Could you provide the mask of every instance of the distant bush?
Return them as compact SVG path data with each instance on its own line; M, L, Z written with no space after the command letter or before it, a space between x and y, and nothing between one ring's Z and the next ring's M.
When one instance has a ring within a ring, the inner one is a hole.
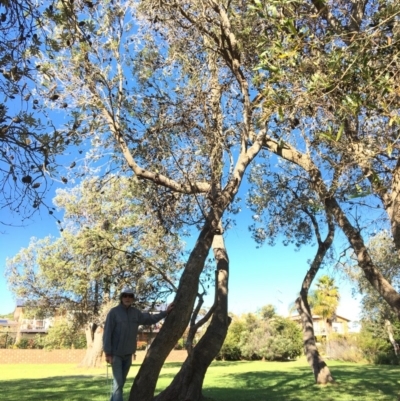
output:
M363 353L365 359L369 362L375 364L383 364L398 365L399 361L398 357L394 353L393 347L388 338L382 338L382 336L377 336L374 332L364 329L359 334L358 342L359 346Z
M43 348L48 349L82 349L86 348L86 339L85 335L82 330L78 329L68 322L59 322L54 326L49 329L47 335L39 337L37 341L39 345Z
M243 357L247 359L263 359L271 361L282 361L291 359L295 359L302 354L303 343L300 329L296 323L288 319L276 315L275 317L267 321L263 321L258 328L248 333L247 337L242 339L240 348Z
M260 360L260 359L281 361L290 359L294 359L301 355L303 346L302 341L302 337L300 329L296 323L288 319L275 315L266 318L262 313L258 314L246 314L239 317L234 317L228 331L227 336L219 354L217 359L230 360L238 360L242 359L253 360Z
M26 338L22 338L21 340L14 344L13 348L22 349L39 349L43 348L40 343L38 343L36 338L32 338L28 339Z
M242 358L241 351L239 346L242 334L245 332L246 328L245 322L241 319L234 316L228 330L228 332L223 345L217 357L217 359L230 361L239 360Z
M15 338L11 336L7 333L3 333L5 334L0 334L0 348L12 348L15 341Z
M181 350L185 349L185 340L182 338L180 338L176 344L174 348L176 350Z

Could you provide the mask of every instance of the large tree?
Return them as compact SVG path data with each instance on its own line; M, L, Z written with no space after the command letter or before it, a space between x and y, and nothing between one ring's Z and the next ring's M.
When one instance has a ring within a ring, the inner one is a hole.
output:
M295 305L302 323L304 352L312 370L317 384L324 384L334 381L330 371L318 351L314 332L313 321L309 300L310 287L322 266L332 260L331 248L334 238L335 226L332 215L319 205L318 199L303 180L297 180L302 171L292 166L282 166L279 172L269 171L268 180L264 180L265 165L258 165L253 168L250 175L250 181L253 185L249 193L248 204L254 212L251 230L257 243L262 244L266 242L272 245L280 238L286 246L294 245L298 248L316 242L317 248L309 268L304 277L298 297L295 301Z
M221 236L220 221L225 211L231 206L238 191L246 168L258 153L266 130L259 128L250 94L253 84L245 72L251 68L242 56L225 8L212 2L190 2L190 10L178 3L141 2L139 12L135 1L116 1L111 8L107 3L61 2L46 14L50 48L36 60L41 81L37 92L45 98L50 88L57 97L56 103L49 99L43 103L43 107L59 107L74 113L70 125L76 124L71 137L91 136L96 147L112 154L110 161L117 167L131 170L137 178L152 181L159 189L154 201L160 205L157 211L162 222L181 218L198 225L199 235L182 274L176 296L176 306L151 346L135 380L131 400L148 400L152 398L159 372L166 357L188 325L194 303L200 276L215 235ZM218 258L216 304L207 332L192 351L182 369L182 375L187 385L163 394L163 399L200 399L202 378L223 341L229 321L227 314L226 257L223 252ZM192 213L180 208L181 216L169 205L178 196L197 206ZM249 136L257 135L258 139L249 143ZM240 19L233 19L232 24L240 24ZM200 379L192 373L200 372Z

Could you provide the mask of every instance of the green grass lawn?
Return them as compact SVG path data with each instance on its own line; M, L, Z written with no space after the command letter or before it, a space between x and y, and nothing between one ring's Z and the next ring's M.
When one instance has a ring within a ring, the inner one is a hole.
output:
M392 366L378 366L333 362L329 362L329 367L338 384L325 386L315 386L310 368L304 360L293 362L214 362L208 370L203 387L205 396L216 401L311 401L397 401L400 394L400 368ZM84 369L71 365L62 364L36 365L14 364L16 365L0 365L0 378L1 400L10 401L42 401L46 400L69 401L108 401L110 388L110 384L107 385L107 377L106 366L102 369ZM158 391L167 386L178 370L180 365L176 363L166 363L162 371L157 387ZM130 372L126 389L126 398L134 376L140 367L135 362Z

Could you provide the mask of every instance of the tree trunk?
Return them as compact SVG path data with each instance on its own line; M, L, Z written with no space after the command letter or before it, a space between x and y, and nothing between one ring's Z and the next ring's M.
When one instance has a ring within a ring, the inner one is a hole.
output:
M279 142L272 138L268 137L264 140L264 147L282 158L303 168L309 175L313 189L316 191L327 212L333 215L337 223L347 238L357 257L360 268L363 270L366 278L384 299L400 319L400 295L396 290L385 278L375 266L370 256L360 233L351 223L337 201L328 190L325 184L320 171L307 154L299 152L298 150L285 143L285 147L280 146ZM389 217L393 220L393 212Z
M364 241L360 233L350 222L347 217L334 198L327 198L325 201L326 206L330 209L336 220L339 226L345 234L357 257L358 263L360 267L363 271L367 279L371 284L385 300L400 319L400 295L396 290L375 266L364 243Z
M307 297L301 296L296 301L296 305L301 319L303 330L303 335L304 351L308 362L313 372L316 384L326 384L334 382L334 380L327 365L321 357L318 351L316 344L314 332L312 316L310 309L308 305Z
M94 324L89 324L85 330L87 342L87 348L86 353L80 365L82 367L96 367L100 366L101 362L102 352L102 344L103 328Z
M129 398L129 401L149 401L153 399L155 387L158 379L159 373L167 356L183 334L188 325L198 289L199 277L202 271L212 243L214 234L214 230L207 224L202 230L196 243L191 253L181 278L175 300L175 307L166 319L160 331L152 343L141 366L132 386Z
M214 307L214 312L209 326L197 345L192 350L189 354L180 371L175 377L170 386L158 395L155 399L157 401L199 401L203 399L202 392L202 386L207 369L217 355L221 348L225 339L230 321L228 314L228 286L229 264L228 257L226 252L222 235L216 235L214 238L213 247L215 258L217 262L216 281L216 289Z
M385 327L388 334L389 339L394 349L395 355L399 357L399 353L400 349L399 345L396 341L394 337L393 330L391 323L389 320L385 320Z
M296 299L296 306L302 323L304 351L308 362L313 372L316 384L325 384L335 382L328 367L319 354L316 344L314 330L312 315L308 301L308 294L311 284L315 277L329 248L332 244L334 237L334 226L331 215L327 212L328 233L324 241L322 241L319 228L318 223L313 214L308 215L312 221L318 244L318 249L310 268L303 280L300 296Z

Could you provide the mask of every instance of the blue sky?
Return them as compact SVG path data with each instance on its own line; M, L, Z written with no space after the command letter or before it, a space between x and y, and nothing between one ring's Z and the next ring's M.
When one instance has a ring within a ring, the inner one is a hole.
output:
M278 312L283 315L287 315L290 304L294 301L299 291L304 276L308 268L307 260L313 258L315 247L306 247L299 251L295 251L293 247L288 247L278 244L273 247L267 246L257 249L255 243L251 238L247 227L250 221L251 212L244 208L238 219L238 224L227 233L225 240L230 260L229 301L229 311L238 314L255 311L264 305L269 304L275 305ZM35 215L31 223L23 227L0 227L2 234L2 242L0 252L0 264L1 268L0 285L1 300L0 305L0 315L12 312L15 306L15 299L8 289L4 274L5 270L6 258L14 256L20 249L28 246L31 237L43 238L48 235L58 236L57 224L54 218L44 211ZM336 277L342 299L337 313L354 321L358 320L359 308L359 302L352 297L350 284L339 277ZM205 300L205 306L210 306L212 302L212 292ZM333 269L324 269L320 274L334 274ZM8 213L3 209L0 213L0 218Z

